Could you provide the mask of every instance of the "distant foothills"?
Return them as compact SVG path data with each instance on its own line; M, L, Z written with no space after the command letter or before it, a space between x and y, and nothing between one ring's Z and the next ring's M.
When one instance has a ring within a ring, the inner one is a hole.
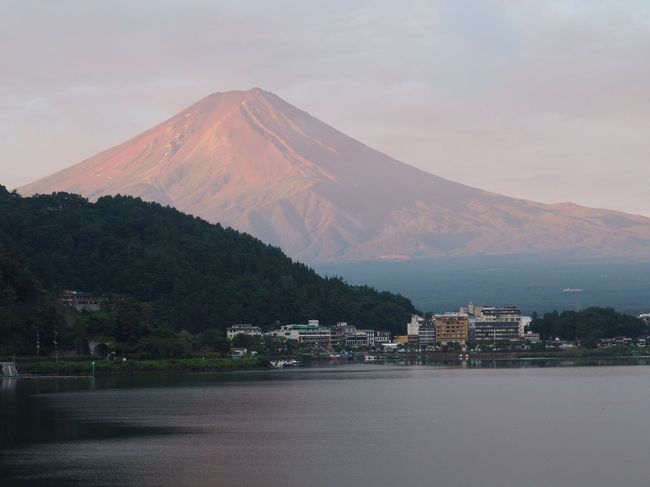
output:
M75 194L59 193L25 198L0 186L0 355L88 357L91 353L105 357L137 359L164 359L202 357L230 357L233 346L265 356L298 351L319 353L346 350L468 350L530 350L545 342L590 347L637 344L644 346L648 334L647 315L639 318L595 307L581 312L550 313L527 318L515 307L467 307L458 312L438 315L419 313L406 297L364 286L353 286L336 277L322 278L307 266L292 261L279 250L248 235L135 197L105 196L93 203ZM198 361L193 366L204 367L206 362Z

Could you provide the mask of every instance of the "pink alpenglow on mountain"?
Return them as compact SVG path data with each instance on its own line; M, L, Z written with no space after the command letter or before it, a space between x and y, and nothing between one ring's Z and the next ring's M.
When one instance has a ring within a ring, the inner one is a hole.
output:
M590 209L571 204L547 205L498 195L452 182L411 167L360 143L270 93L259 89L212 94L164 122L129 140L69 168L18 189L22 195L59 191L76 192L92 199L111 194L132 195L178 208L185 212L253 234L268 243L278 245L292 257L309 262L389 259L539 252L575 252L595 256L650 256L650 219L612 211Z

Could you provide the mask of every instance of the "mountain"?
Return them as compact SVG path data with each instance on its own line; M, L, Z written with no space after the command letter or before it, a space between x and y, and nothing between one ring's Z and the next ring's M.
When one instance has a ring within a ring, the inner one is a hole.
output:
M111 194L136 195L252 234L281 248L294 258L309 262L392 259L453 256L568 252L597 256L650 256L650 219L612 211L591 209L568 203L548 205L494 194L450 181L411 167L360 143L270 93L257 89L212 94L162 123L124 143L111 148L69 168L18 189L24 195L62 191L78 193L92 199Z
M124 294L148 306L154 323L178 331L198 332L211 328L224 328L234 323L266 324L304 322L308 319L318 319L327 325L344 320L363 327L400 331L414 309L410 301L404 297L363 286L351 286L337 278L324 278L303 264L295 263L278 249L247 235L156 204L129 197L103 197L93 204L80 196L64 193L23 198L0 187L0 343L5 329L11 327L13 322L9 307L18 301L35 298L42 288L54 293L63 289L81 290L97 294Z

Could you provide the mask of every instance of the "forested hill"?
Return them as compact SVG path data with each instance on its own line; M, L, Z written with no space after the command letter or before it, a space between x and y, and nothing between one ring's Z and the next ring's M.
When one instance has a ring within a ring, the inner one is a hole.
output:
M94 204L77 195L62 193L24 198L0 186L0 238L3 255L18 255L13 263L20 262L26 275L32 276L50 293L70 289L100 294L121 293L151 304L155 321L174 329L196 331L243 322L264 324L300 322L310 319L318 319L325 323L348 321L361 327L386 328L394 331L406 321L414 308L409 300L401 296L363 286L351 286L337 278L323 278L303 264L293 262L279 250L245 234L189 216L171 208L129 197L102 197Z

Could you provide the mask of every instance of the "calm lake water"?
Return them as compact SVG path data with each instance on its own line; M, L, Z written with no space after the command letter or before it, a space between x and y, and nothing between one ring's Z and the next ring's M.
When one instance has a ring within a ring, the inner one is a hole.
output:
M650 366L482 368L449 368L425 366L343 365L302 369L175 376L143 376L108 380L92 379L3 380L0 407L0 485L5 486L353 486L574 486L650 486Z

